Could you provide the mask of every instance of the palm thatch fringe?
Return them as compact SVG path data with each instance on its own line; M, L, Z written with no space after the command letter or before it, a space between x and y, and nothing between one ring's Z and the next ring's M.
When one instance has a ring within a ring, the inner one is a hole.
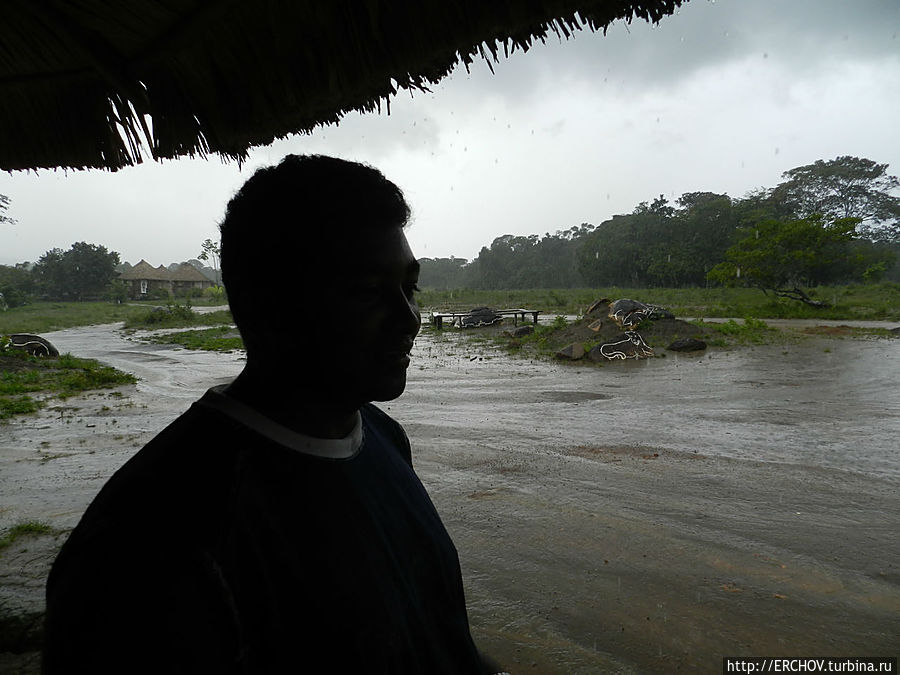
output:
M616 19L656 21L673 12L684 0L256 0L8 0L0 5L0 168L7 170L60 167L116 169L143 161L146 152L156 159L217 154L228 160L242 160L251 147L338 121L349 111L378 112L399 90L426 91L461 63L468 69L478 57L489 64L552 36L564 40L581 29L604 30Z

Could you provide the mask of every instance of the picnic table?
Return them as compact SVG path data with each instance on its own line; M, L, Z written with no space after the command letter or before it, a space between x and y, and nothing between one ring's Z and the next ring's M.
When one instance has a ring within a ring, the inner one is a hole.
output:
M524 324L526 315L531 315L534 324L537 325L538 321L538 317L542 312L537 310L518 308L511 308L513 309L492 310L492 313L503 316L513 316L516 327L520 319ZM442 330L444 318L454 320L471 315L472 311L449 311L445 312L431 312L431 321L436 330Z

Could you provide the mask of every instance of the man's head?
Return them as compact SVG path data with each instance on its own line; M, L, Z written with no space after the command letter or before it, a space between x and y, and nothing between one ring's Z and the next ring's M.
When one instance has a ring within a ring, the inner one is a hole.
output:
M221 228L221 265L230 305L248 351L248 365L287 379L281 385L307 386L353 407L370 400L386 400L398 396L404 389L408 352L419 327L418 309L413 298L419 268L402 232L410 212L400 189L374 168L330 157L290 155L276 166L259 169L230 201Z

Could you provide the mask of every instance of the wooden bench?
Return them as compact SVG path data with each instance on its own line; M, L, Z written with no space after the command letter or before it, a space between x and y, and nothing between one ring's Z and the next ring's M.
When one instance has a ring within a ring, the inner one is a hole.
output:
M513 316L514 320L514 325L517 326L520 318L524 324L526 315L531 315L534 324L538 325L538 317L542 312L538 310L524 309L514 309L494 310L493 313L502 316ZM472 312L443 312L431 314L431 321L437 331L443 329L443 322L444 318L454 320L461 317L471 316Z

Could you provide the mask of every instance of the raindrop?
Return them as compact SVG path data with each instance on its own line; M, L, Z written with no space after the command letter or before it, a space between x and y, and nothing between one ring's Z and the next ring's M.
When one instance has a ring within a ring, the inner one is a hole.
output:
M780 151L779 147L776 146L774 152L775 155L778 155Z
M763 53L763 58L766 59L768 58L768 53L766 52Z
M508 130L509 129L511 128L511 124L508 123L507 126Z
M534 135L534 131L532 128L531 133L531 135Z
M660 123L660 117L657 117L656 119L656 123Z

